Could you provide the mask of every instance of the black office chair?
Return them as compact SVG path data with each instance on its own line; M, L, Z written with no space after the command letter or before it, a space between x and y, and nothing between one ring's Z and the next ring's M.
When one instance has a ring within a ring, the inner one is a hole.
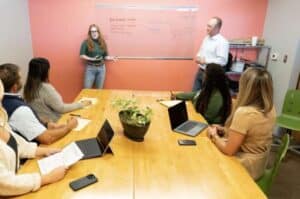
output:
M231 93L234 97L236 95L238 91L238 87L240 75L240 73L232 72L231 69L233 61L233 57L231 53L229 52L228 56L228 60L226 65L225 66L225 71L228 81L228 85Z
M231 70L233 59L233 55L229 52L228 56L228 60L227 63L224 68L225 68L225 72L227 72Z

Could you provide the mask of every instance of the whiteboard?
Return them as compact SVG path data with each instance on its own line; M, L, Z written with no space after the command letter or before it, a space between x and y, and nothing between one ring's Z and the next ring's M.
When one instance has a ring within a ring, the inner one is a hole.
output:
M147 4L131 3L106 3L98 2L95 4L96 14L96 21L100 28L100 30L104 37L108 47L109 54L121 57L128 57L132 58L137 57L154 58L191 58L194 54L194 38L197 36L194 30L197 23L197 17L199 10L198 5L196 1L186 0L182 0L180 4L172 4L170 0L163 4L159 3L159 1Z

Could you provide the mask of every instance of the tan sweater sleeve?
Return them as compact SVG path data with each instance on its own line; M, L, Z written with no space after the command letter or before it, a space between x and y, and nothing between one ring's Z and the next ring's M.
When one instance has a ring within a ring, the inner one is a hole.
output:
M1 143L0 154L0 196L9 196L18 195L38 190L41 185L41 177L39 173L19 174L21 175L15 174L15 166L16 158L14 154L13 157L7 148L10 148L5 144ZM35 143L28 142L18 135L10 131L11 135L15 138L18 145L18 149L20 157L29 157L27 158L35 157L37 146Z
M69 112L74 110L79 109L83 107L81 103L77 102L71 103L64 103L62 98L61 96L52 85L47 83L43 83L39 94L41 95L39 96L43 96L43 101L44 99L45 104L55 111L59 113L64 113Z
M38 190L40 188L41 184L41 177L39 173L22 174L18 175L13 172L8 170L3 164L4 163L0 162L0 195L3 196L7 196L18 195Z
M18 144L19 154L20 158L34 158L36 156L37 144L32 142L28 142L20 136L12 132L10 132L14 137L16 140Z

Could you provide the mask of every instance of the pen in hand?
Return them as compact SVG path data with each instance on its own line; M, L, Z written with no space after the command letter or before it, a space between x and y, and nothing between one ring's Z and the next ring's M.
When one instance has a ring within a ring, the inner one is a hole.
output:
M176 100L176 96L171 90L170 92L170 99L172 100Z
M79 117L81 117L81 115L77 114L70 113L70 116Z
M79 114L70 113L69 115L76 118L86 119L90 119L86 117Z

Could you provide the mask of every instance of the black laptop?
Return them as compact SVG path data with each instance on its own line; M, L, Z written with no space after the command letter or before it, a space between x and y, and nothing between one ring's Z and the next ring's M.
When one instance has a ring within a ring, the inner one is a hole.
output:
M173 106L168 108L168 110L169 118L172 130L179 133L182 133L189 136L196 136L208 126L207 124L201 122L188 120L187 108L186 107L185 101L183 101Z
M114 135L113 129L111 127L108 121L106 119L98 134L96 138L92 138L83 140L80 140L75 142L85 156L81 159L86 159L103 156L106 153L112 153L111 148L110 150L109 144L112 139Z

